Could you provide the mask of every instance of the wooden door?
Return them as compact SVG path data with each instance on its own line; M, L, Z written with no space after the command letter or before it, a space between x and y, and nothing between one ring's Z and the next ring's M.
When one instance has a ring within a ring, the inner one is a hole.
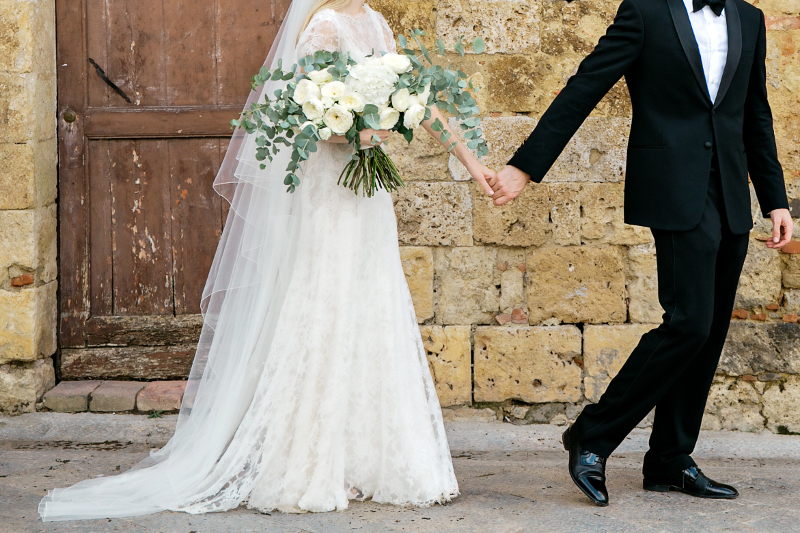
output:
M291 0L57 0L60 266L60 374L63 379L113 378L120 379L165 379L186 376L202 321L198 315L201 292L224 224L227 204L214 193L211 185L223 158L231 132L228 122L239 114L250 89L250 79L266 57Z

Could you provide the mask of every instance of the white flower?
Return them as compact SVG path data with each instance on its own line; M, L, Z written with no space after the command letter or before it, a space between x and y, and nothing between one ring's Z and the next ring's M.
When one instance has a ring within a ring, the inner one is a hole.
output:
M427 106L428 104L429 99L431 91L431 87L429 83L428 85L426 85L424 90L422 93L418 93L418 97L421 104Z
M321 140L325 141L329 139L332 135L332 133L333 133L331 129L327 127L319 129L318 134Z
M407 111L410 106L410 91L406 88L402 88L396 93L391 97L392 106L397 110L401 112Z
M331 97L327 97L323 95L321 102L325 109L329 109L335 104L335 100Z
M315 130L317 129L315 124L314 123L310 121L306 121L306 122L300 125L300 128L299 126L301 133L306 127L310 126L313 126Z
M352 66L345 82L349 90L359 93L365 98L367 104L379 105L387 103L394 90L399 77L391 68L373 57L368 61Z
M419 104L415 104L406 111L404 117L404 126L408 129L414 129L420 126L426 113L426 107Z
M354 112L359 113L363 111L366 104L364 97L356 92L349 91L340 97L339 102L341 105Z
M315 84L320 85L333 81L333 77L327 69L318 71L311 71L306 74Z
M298 83L294 93L294 101L301 105L313 98L319 99L320 95L320 88L315 83L305 78Z
M324 105L319 99L315 98L311 98L303 104L302 108L303 112L308 119L312 121L315 121L319 119L324 115L325 109Z
M412 64L409 58L405 55L401 55L394 53L388 53L382 57L382 63L392 69L395 73L400 74L408 72L412 69Z
M423 103L417 95L410 95L409 98L409 105L408 107L410 108L416 105L421 105L425 106L426 104Z
M400 117L400 112L395 109L391 108L387 108L380 112L380 128L383 130L390 130L395 127Z
M325 123L332 131L334 133L341 135L345 134L352 126L354 121L353 113L343 106L336 103L331 109L326 112L324 117Z
M326 84L321 87L321 91L322 97L328 99L336 101L346 92L346 87L344 83L339 81L334 81Z

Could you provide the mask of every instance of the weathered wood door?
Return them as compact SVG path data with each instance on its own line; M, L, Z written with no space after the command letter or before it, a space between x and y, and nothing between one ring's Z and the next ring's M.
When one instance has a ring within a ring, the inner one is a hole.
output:
M62 379L111 378L152 379L178 378L188 373L201 321L198 315L201 292L225 221L226 205L212 190L212 183L225 152L231 132L228 122L240 112L250 88L250 79L264 60L291 0L57 0L60 264L60 371Z

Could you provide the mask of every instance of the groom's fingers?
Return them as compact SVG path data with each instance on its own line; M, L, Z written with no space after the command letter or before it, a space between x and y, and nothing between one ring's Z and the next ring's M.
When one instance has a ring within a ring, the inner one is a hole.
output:
M477 177L476 179L479 183L487 195L492 196L496 193L495 192L491 186L489 184L485 178Z

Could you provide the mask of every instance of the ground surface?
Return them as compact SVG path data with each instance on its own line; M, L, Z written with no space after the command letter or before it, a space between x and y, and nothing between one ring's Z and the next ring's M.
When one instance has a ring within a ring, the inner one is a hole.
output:
M12 533L42 532L227 533L262 532L288 533L389 532L469 532L492 533L559 532L800 532L800 437L719 432L704 432L694 457L711 477L736 485L743 496L734 501L707 501L676 494L652 494L641 490L640 464L647 444L648 431L636 430L609 462L609 481L612 503L608 508L593 507L571 482L565 469L566 455L558 442L562 428L544 425L518 426L464 417L448 421L448 434L462 493L452 504L425 509L404 509L369 503L353 503L346 512L302 515L260 514L242 507L232 512L199 516L171 513L126 519L52 523L41 523L35 508L48 488L63 487L92 476L124 471L144 456L149 448L163 444L171 434L174 416L155 421L137 415L57 414L38 413L16 417L0 417L0 531Z

